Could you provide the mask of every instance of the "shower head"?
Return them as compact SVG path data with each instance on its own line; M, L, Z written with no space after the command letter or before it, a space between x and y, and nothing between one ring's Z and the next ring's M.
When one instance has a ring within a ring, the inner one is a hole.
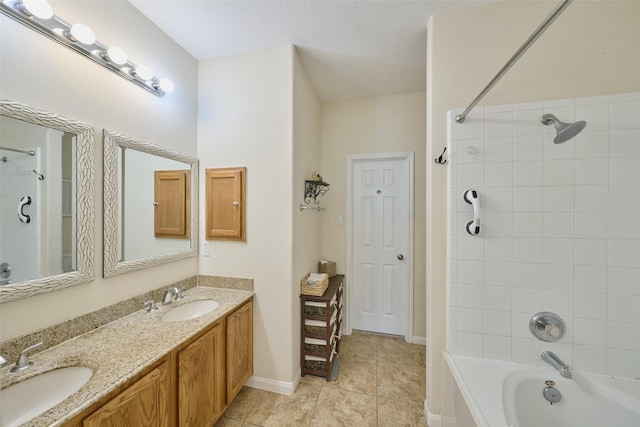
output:
M579 121L571 124L563 122L557 119L554 115L550 114L544 114L541 119L541 121L544 125L548 125L553 124L556 130L557 134L554 139L554 143L557 144L563 143L571 139L583 130L586 125L586 121Z

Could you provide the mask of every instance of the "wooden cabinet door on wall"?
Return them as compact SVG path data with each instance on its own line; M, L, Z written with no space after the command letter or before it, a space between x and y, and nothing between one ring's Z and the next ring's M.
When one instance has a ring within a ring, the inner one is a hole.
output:
M190 238L190 170L166 170L166 171L154 171L154 237L173 238Z
M225 379L224 370L225 344L224 323L222 321L178 353L178 412L179 426L186 427L212 426L222 413L225 407Z
M226 335L227 341L227 354L226 358L227 372L227 404L231 403L248 379L253 373L253 301L249 301L235 311L227 317L227 331Z
M242 167L230 168L206 169L206 239L217 240L246 240L245 205L246 167Z
M145 427L170 427L169 407L170 403L168 362L164 362L112 399L83 421L83 427L124 427L128 426Z

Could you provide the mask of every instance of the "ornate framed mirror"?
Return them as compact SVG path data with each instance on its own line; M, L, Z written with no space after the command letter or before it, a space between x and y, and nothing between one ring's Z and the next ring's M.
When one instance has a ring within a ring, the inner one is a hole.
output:
M111 131L104 130L104 277L108 277L194 256L198 254L198 159L193 157ZM172 211L166 213L168 205Z
M0 303L93 281L94 276L94 177L93 158L94 130L90 125L10 100L0 99L0 148L0 195L2 202L0 229L1 242L0 251Z

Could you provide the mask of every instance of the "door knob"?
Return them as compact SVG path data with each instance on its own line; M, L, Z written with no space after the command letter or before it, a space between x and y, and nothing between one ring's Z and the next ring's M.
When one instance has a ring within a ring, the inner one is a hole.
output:
M402 260L404 259L404 255L402 254L398 254L397 257L398 260Z
M155 207L159 206L159 202L155 202L154 200L153 205L153 206L157 206Z

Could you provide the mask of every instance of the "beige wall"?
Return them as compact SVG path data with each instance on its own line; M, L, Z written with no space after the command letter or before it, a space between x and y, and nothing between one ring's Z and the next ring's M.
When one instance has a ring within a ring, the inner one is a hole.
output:
M291 293L293 305L293 321L290 326L291 335L293 339L293 362L292 367L294 376L299 373L300 343L300 280L307 272L317 272L317 264L320 257L320 247L321 243L320 224L321 213L309 210L300 211L299 205L304 203L305 180L311 179L311 172L320 170L320 101L296 52L294 64L293 87L293 175L292 179L293 201L291 207L293 214L293 238L292 253L293 267L291 281Z
M446 142L446 113L449 109L466 107L553 8L557 2L511 1L470 8L432 16L429 23L427 73L427 153L427 337L427 403L431 413L439 415L441 406L440 391L441 354L445 340L446 232L446 167L435 165L432 161L442 150ZM599 1L577 0L568 8L486 97L480 105L489 105L607 94L640 90L640 1Z
M290 332L295 317L292 287L292 220L294 199L292 195L292 164L293 46L279 48L236 57L202 61L199 66L198 135L198 154L202 173L206 168L247 166L246 201L246 242L210 241L210 257L200 256L199 273L253 278L256 295L254 317L254 371L257 378L290 383L293 379L293 368L298 362L294 357L294 338ZM201 174L201 199L204 204L204 182ZM204 225L204 212L202 203L200 220ZM203 225L199 231L203 242L205 229Z
M0 340L8 339L92 311L197 273L197 258L192 258L107 279L102 279L102 129L109 129L191 155L196 155L197 62L126 1L98 2L68 2L52 1L53 12L70 22L84 22L91 26L100 42L121 46L135 63L148 63L158 75L172 78L176 88L175 92L159 99L108 70L3 15L0 19L0 96L91 124L95 129L95 265L93 282L2 304L0 308Z
M415 204L414 291L414 336L419 341L425 338L425 270L423 260L425 256L425 115L425 92L406 94L323 104L321 111L321 152L322 176L331 185L330 190L322 199L322 206L328 209L321 214L321 231L322 235L321 254L323 258L336 261L338 273L345 273L347 240L346 231L346 156L350 154L397 152L415 151ZM336 225L336 216L343 216L345 226Z

